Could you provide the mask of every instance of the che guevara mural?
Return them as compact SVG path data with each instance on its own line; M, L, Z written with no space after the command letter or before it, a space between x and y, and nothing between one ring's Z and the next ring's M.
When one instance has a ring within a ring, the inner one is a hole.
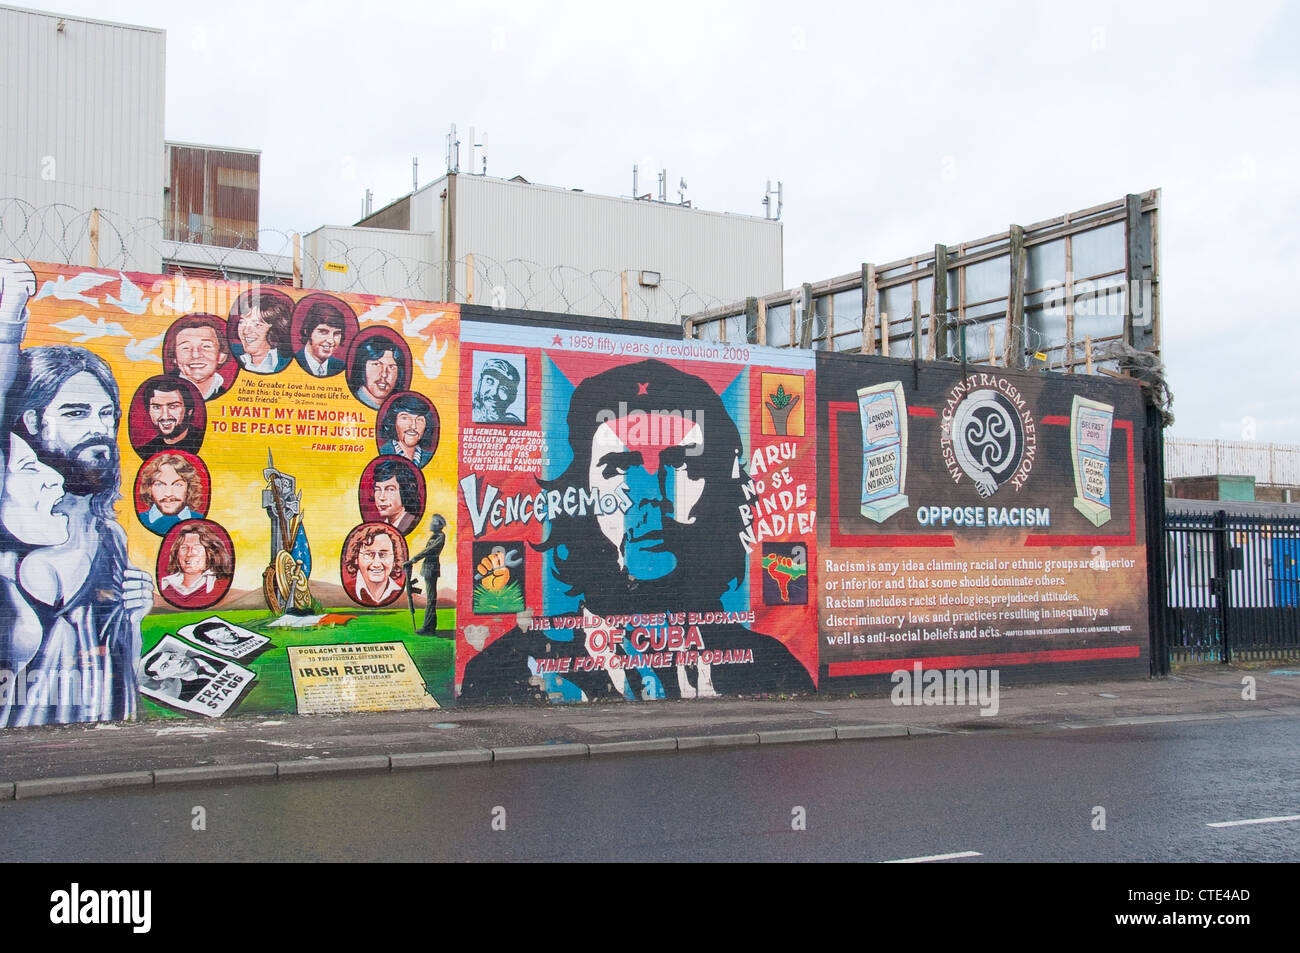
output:
M1145 637L1140 403L1134 386L985 368L977 370L693 340L596 319L552 327L544 316L264 285L0 260L0 728L151 718L435 708L458 704L802 694L924 662L1053 666L1110 662L1142 675Z

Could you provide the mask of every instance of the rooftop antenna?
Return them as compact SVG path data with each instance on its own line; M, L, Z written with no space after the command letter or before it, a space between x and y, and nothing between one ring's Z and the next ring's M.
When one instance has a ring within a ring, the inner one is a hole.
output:
M691 207L691 202L685 198L686 191L688 187L687 182L683 176L679 181L679 204L686 207Z
M632 197L636 200L649 200L653 197L651 193L639 194L639 165L634 164L633 169L633 186Z
M450 174L459 172L459 155L460 141L457 137L456 125L452 122L447 139L447 170Z
M365 191L363 202L363 217L367 217L371 214L372 206L373 194L371 189L367 188Z
M485 175L487 166L487 149L488 137L486 131L483 134L481 143L476 141L475 129L471 126L469 130L468 170L471 175L476 174ZM479 172L475 173L476 159L476 149L481 149L482 167Z
M412 166L413 186L412 190L413 192L418 190L418 156L414 156L412 160Z
M764 196L762 202L765 212L765 218L768 220L780 220L783 207L783 182L777 181L777 188L774 193L772 187L771 180L767 179ZM772 195L776 195L776 213L774 217L771 213Z
M658 201L667 203L667 178L668 174L666 169L660 171L658 176L659 194Z

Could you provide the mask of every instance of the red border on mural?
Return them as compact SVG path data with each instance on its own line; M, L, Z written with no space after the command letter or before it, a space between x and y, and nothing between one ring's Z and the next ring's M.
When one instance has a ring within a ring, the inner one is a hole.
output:
M1129 535L1073 535L1055 536L1047 534L1030 534L1025 538L1024 546L1049 546L1136 545L1136 514L1133 425L1129 420L1115 420L1114 427L1124 430L1126 435L1129 503ZM1069 426L1069 417L1056 415L1042 417L1039 424Z

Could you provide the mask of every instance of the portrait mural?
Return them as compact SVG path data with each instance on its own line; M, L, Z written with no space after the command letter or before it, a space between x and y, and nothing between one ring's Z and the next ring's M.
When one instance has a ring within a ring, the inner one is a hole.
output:
M424 544L430 512L455 512L456 458L439 431L457 420L458 334L455 308L432 312L411 334L377 321L382 299L171 276L101 274L74 267L3 261L0 265L0 454L0 590L0 727L152 717L217 717L241 713L292 712L303 706L287 650L329 642L340 658L371 644L410 666L400 686L340 674L338 686L314 684L309 709L321 711L322 692L346 710L453 702L450 641L428 636L453 631L455 573L438 574L437 546L422 555L414 573L431 573L435 592L411 591L410 606L400 603L409 578L407 536ZM70 301L40 290L82 278L95 281L89 294ZM348 562L350 533L359 517L375 534ZM123 282L140 290L144 307L129 311L119 305ZM456 530L443 519L435 534L444 546ZM355 383L348 372L359 353Z

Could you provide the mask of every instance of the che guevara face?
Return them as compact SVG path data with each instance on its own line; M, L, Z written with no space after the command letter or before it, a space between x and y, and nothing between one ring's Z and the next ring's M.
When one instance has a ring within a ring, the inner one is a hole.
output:
M705 489L705 478L692 478L687 462L702 454L704 437L700 423L675 415L639 413L602 423L594 435L588 486L605 494L618 495L621 490L633 503L625 513L619 510L596 517L602 533L618 549L620 565L633 580L652 580L666 577L678 567L682 540L677 528L695 523L693 512Z

